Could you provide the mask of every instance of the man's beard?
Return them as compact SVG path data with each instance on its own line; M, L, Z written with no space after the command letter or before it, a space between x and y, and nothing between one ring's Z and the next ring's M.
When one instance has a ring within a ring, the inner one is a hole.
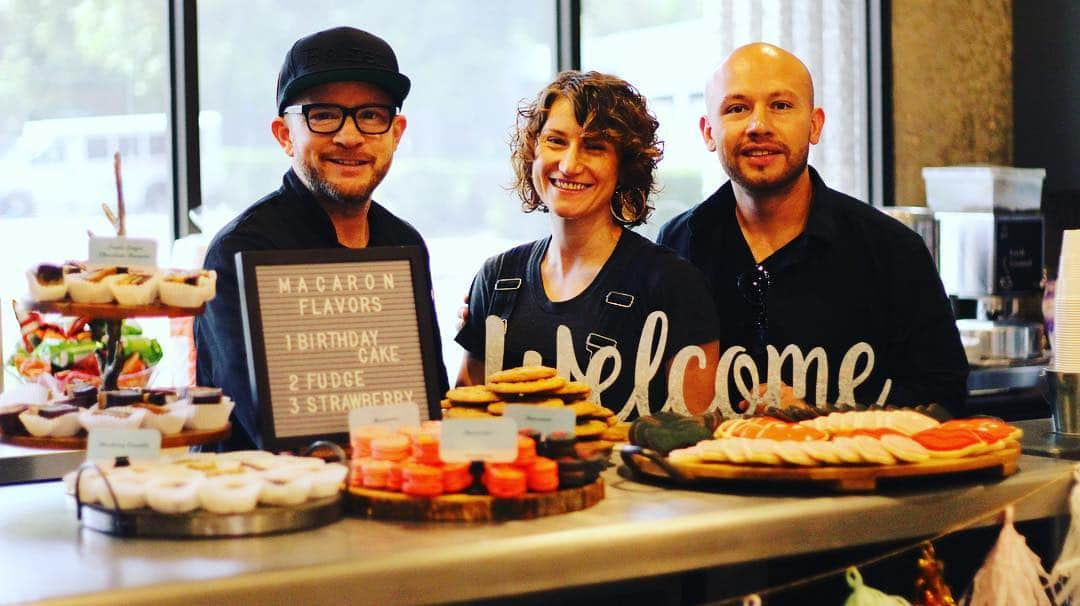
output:
M722 156L722 164L730 179L747 191L758 194L771 194L785 190L791 187L805 170L808 164L808 148L802 156L798 158L782 173L777 177L765 180L752 178L739 169L737 161L730 164L726 156Z
M350 182L348 190L344 190L339 185L324 179L316 168L307 163L301 164L301 170L305 179L316 196L322 199L339 204L345 207L361 207L369 201L374 191L384 178L389 170L389 163L381 166L373 164L373 171L369 179L363 182Z

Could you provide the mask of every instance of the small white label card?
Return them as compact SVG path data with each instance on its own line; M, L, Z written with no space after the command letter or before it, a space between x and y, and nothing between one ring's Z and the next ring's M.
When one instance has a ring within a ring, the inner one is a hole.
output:
M372 406L352 409L349 413L348 424L350 431L358 426L373 425L383 426L390 430L394 430L403 427L420 427L420 421L419 408L413 403Z
M94 237L89 240L88 264L98 266L104 265L133 266L152 268L157 266L157 241L149 238L111 237Z
M564 407L560 408L522 404L509 404L505 407L504 416L515 420L518 428L539 431L543 437L555 432L568 432L573 434L576 423L576 415L572 409Z
M114 459L118 457L126 457L131 460L159 459L161 449L161 433L154 429L92 429L88 432L87 445L87 460L97 461Z
M505 417L486 419L446 419L442 421L439 454L442 461L455 463L476 461L511 462L516 459L518 437L517 426L514 420Z

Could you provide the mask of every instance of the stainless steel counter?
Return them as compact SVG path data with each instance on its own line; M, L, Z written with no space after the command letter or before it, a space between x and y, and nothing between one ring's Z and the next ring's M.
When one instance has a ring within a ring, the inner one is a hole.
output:
M1065 514L1073 464L1064 460L1022 456L1019 473L1000 482L966 480L948 488L918 486L871 496L838 496L819 494L738 494L668 489L627 480L609 469L607 499L589 510L535 520L490 524L403 523L348 519L314 531L252 539L171 541L117 539L78 527L73 505L56 482L0 487L0 603L51 600L68 604L97 604L286 603L424 603L488 598L687 571L878 542L933 535L1017 500L1018 521Z
M79 466L85 458L85 451L69 451L29 448L0 444L0 485L60 478L67 472Z

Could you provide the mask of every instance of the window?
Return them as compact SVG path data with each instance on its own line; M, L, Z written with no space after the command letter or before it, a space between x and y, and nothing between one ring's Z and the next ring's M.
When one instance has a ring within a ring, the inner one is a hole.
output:
M158 239L161 264L168 262L171 240L171 222L167 208L151 211L145 209L146 196L158 186L172 187L169 155L152 158L134 152L145 148L139 138L166 132L168 73L167 1L163 0L84 0L58 3L17 0L0 3L0 97L6 101L0 120L0 242L4 242L4 260L0 267L2 351L5 362L14 349L20 333L9 301L27 293L24 272L35 263L87 258L87 230L104 235L115 233L100 209L105 201L115 208L116 194L112 154L119 149L123 154L123 176L128 234Z
M547 232L547 216L521 213L519 203L506 188L512 179L508 140L520 99L533 97L554 75L555 16L552 2L472 1L468 3L407 0L391 3L359 2L325 6L314 12L307 5L279 0L260 2L258 10L230 0L201 0L198 4L199 75L200 109L220 115L220 124L211 132L200 128L204 201L200 219L207 238L240 211L279 186L290 162L271 135L269 124L276 115L275 82L285 53L298 38L320 30L345 24L365 29L387 40L396 52L401 70L413 81L402 111L409 124L388 176L375 193L375 199L419 229L430 248L437 309L448 371L455 377L463 351L454 341L456 314L476 272L487 257Z
M200 0L197 5L202 207L198 217L204 242L234 215L278 186L290 163L270 135L269 124L275 113L274 86L284 53L298 37L344 23L372 31L391 42L413 87L403 109L410 123L389 175L375 197L417 227L428 240L448 370L454 375L462 352L453 342L456 311L484 258L548 232L547 216L524 213L507 187L513 179L507 144L519 101L533 97L555 74L556 2L402 0L391 4L366 2L331 4L316 11L296 2L265 0L253 5L225 0ZM23 271L35 262L86 257L85 232L111 233L99 205L116 200L112 153L122 151L129 234L158 239L160 264L197 262L187 246L190 259L170 260L172 231L167 201L172 184L169 137L169 3L165 0L85 0L58 4L11 0L0 5L0 97L9 100L0 119L0 239L8 252L0 274L0 293L15 297L25 292ZM582 0L582 67L611 72L626 78L650 98L666 144L656 216L644 230L650 236L668 218L702 199L726 179L715 157L704 150L696 126L703 109L702 84L714 65L736 45L760 39L781 44L804 59L812 71L827 118L824 137L809 158L832 187L866 199L867 176L865 4L860 0ZM10 311L0 314L6 355L19 334Z
M624 78L646 95L660 123L661 138L665 141L665 156L658 170L662 191L654 200L657 210L644 231L653 235L664 221L704 199L728 179L715 155L705 149L697 126L705 110L702 90L707 77L731 50L754 41L770 42L791 51L806 63L815 81L816 104L824 108L826 119L822 141L812 148L809 160L831 187L867 201L869 192L868 173L866 14L864 0L708 0L655 2L650 0L584 0L582 4L582 68L608 72Z

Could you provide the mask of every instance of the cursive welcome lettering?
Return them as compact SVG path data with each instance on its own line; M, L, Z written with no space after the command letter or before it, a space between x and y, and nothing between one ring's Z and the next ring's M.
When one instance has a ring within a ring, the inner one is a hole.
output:
M714 382L715 395L707 410L718 411L725 417L737 416L729 394L732 383L739 396L750 404L749 413L763 406L779 406L783 367L790 361L792 388L795 396L819 408L826 407L829 382L828 353L821 347L814 347L805 355L797 345L790 344L781 351L771 344L767 346L765 382L767 387L763 394L756 393L755 387L762 383L760 370L745 348L737 345L729 347L721 354ZM632 391L616 416L624 421L634 412L641 416L650 414L648 387L663 363L668 333L668 317L663 311L653 311L646 319L639 339L633 371L634 379ZM560 376L586 383L597 395L599 402L603 392L616 382L622 371L621 355L614 346L604 346L593 353L584 372L577 360L570 328L561 324L556 331L556 367ZM841 360L837 378L839 393L836 404L856 404L855 390L870 378L875 364L875 352L867 342L860 342L851 346ZM695 344L680 349L671 359L667 397L661 410L689 414L683 395L683 386L686 369L695 360L699 368L705 368L705 351ZM504 320L490 315L485 322L485 376L489 376L503 369L506 330ZM538 352L529 349L523 356L522 366L539 365L543 360ZM875 403L884 404L891 390L892 380L887 378ZM816 378L812 402L807 397L811 364ZM605 367L612 370L605 374Z

